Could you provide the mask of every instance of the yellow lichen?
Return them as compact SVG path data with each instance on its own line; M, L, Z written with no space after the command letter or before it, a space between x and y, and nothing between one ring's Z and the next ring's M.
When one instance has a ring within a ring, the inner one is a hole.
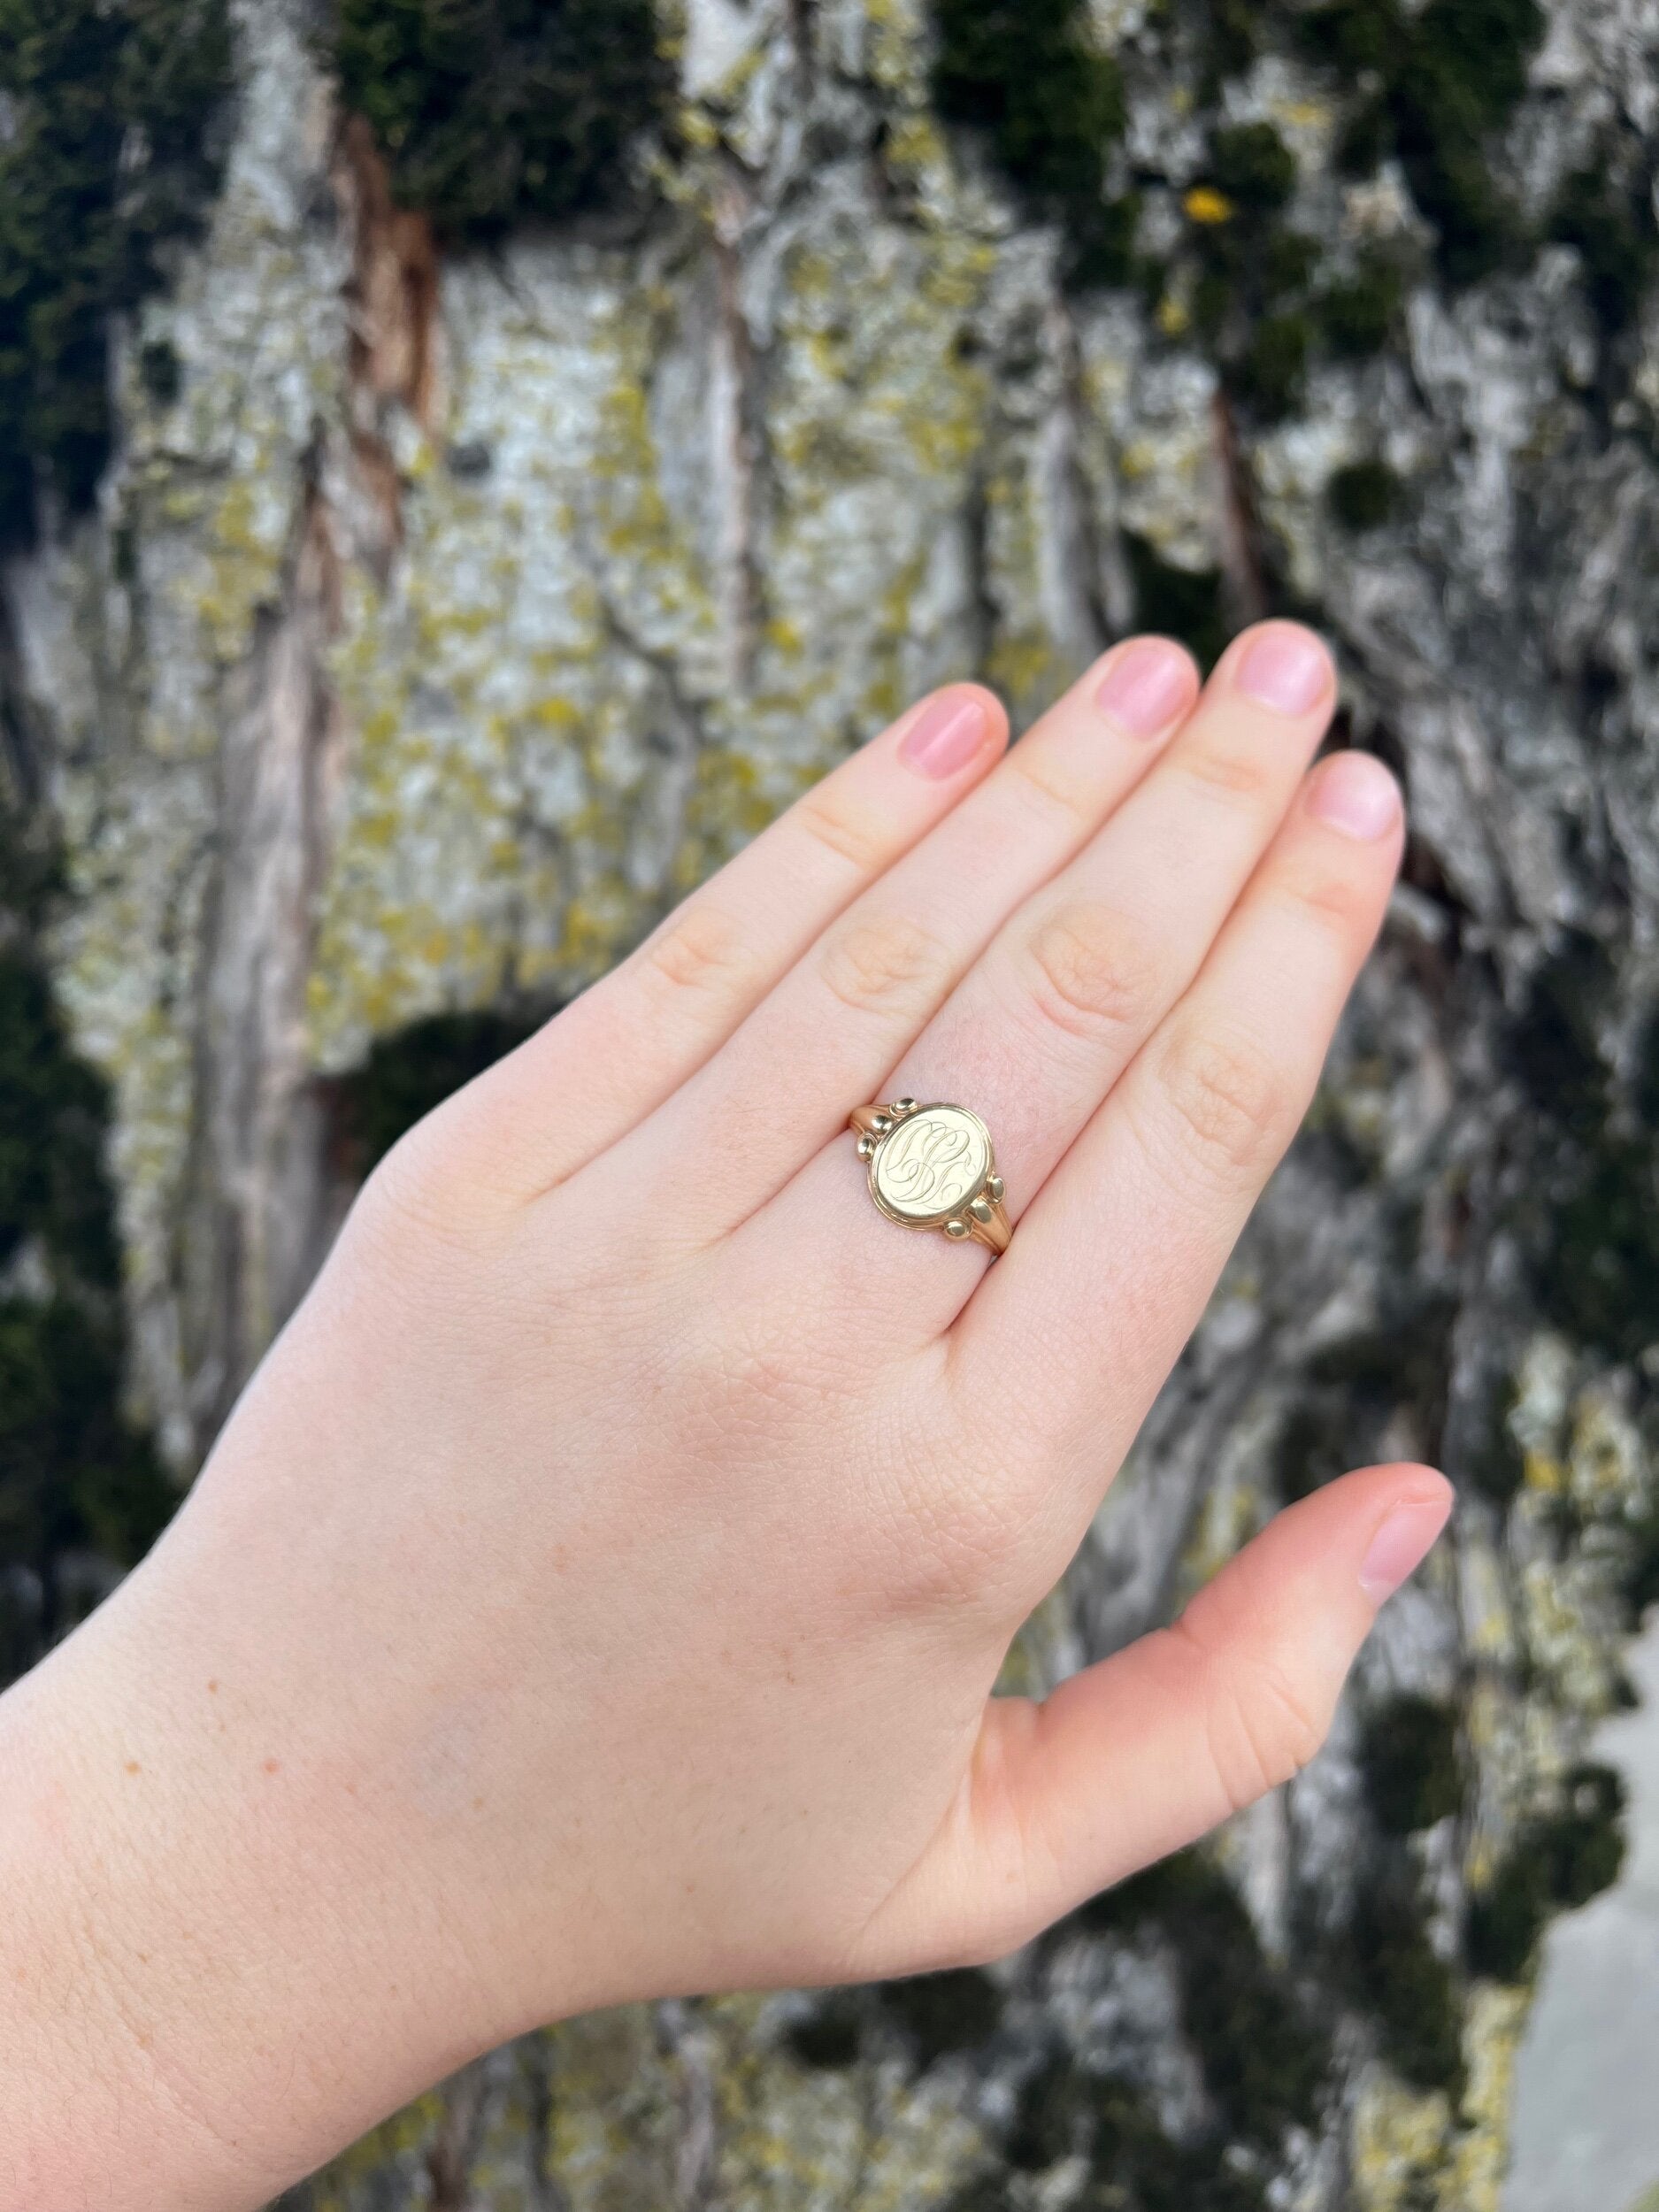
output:
M1224 224L1231 219L1234 211L1233 203L1225 194L1213 188L1201 185L1190 188L1183 196L1182 206L1189 219L1202 226L1215 226Z

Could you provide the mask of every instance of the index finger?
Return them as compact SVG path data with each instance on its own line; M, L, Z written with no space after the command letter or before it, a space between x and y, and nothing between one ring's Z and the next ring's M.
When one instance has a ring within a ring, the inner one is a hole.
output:
M669 915L630 955L512 1053L438 1110L451 1129L464 1124L466 1157L511 1198L529 1197L562 1181L636 1125L703 1064L847 904L923 838L989 772L1007 745L1008 718L996 696L979 684L956 683L934 692L826 775Z

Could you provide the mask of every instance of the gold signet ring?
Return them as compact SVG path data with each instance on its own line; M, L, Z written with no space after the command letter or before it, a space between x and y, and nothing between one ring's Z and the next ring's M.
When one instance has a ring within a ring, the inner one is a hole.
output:
M937 1230L956 1240L974 1239L998 1256L1007 1248L1011 1233L1004 1205L1004 1184L995 1169L992 1141L986 1125L971 1110L948 1103L920 1104L908 1096L892 1103L856 1107L849 1117L849 1126L858 1133L858 1155L867 1163L869 1188L878 1208L891 1219L908 1227Z

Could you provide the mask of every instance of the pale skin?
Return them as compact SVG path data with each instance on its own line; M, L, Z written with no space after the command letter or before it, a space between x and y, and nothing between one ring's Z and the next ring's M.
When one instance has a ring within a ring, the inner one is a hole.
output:
M412 1131L369 1180L319 1280L253 1379L173 1527L94 1618L0 1701L0 2208L13 2212L231 2212L265 2201L434 2078L516 2032L588 2008L651 1995L889 1976L1005 1955L1075 1905L1284 1782L1313 1755L1376 1609L1427 1553L1450 1507L1443 1479L1410 1464L1356 1471L1285 1511L1163 1629L1033 1702L992 1694L1010 1639L1071 1559L1311 1095L1344 999L1380 925L1402 843L1400 796L1380 764L1354 754L1313 762L1335 700L1334 672L1310 633L1271 623L1236 639L1205 687L1175 645L1132 639L1088 672L1010 752L997 701L965 684L933 695L839 767L545 1030ZM903 1094L971 1105L992 1129L1015 1233L1005 1257L895 1225L872 1204L846 1114Z

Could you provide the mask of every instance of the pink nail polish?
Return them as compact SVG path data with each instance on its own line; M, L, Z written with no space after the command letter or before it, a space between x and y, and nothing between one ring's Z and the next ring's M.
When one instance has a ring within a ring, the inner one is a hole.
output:
M1392 775L1377 760L1360 753L1340 754L1324 765L1314 779L1307 802L1310 815L1349 837L1364 842L1377 840L1395 827L1402 812L1399 790Z
M978 753L987 735L987 714L983 703L972 695L950 690L926 703L902 741L898 753L910 767L930 779L942 780L966 765Z
M1264 626L1250 640L1233 672L1233 684L1243 695L1278 711L1296 717L1309 712L1325 699L1332 684L1331 661L1325 647L1314 634L1293 623L1275 622Z
M1451 1508L1450 1494L1438 1499L1413 1501L1396 1506L1385 1518L1372 1538L1360 1569L1359 1579L1362 1589L1373 1604L1379 1605L1394 1594L1421 1563L1446 1525Z
M1131 643L1112 659L1096 692L1096 704L1130 734L1150 739L1169 727L1189 704L1194 688L1190 661L1177 648L1161 640L1142 638Z

